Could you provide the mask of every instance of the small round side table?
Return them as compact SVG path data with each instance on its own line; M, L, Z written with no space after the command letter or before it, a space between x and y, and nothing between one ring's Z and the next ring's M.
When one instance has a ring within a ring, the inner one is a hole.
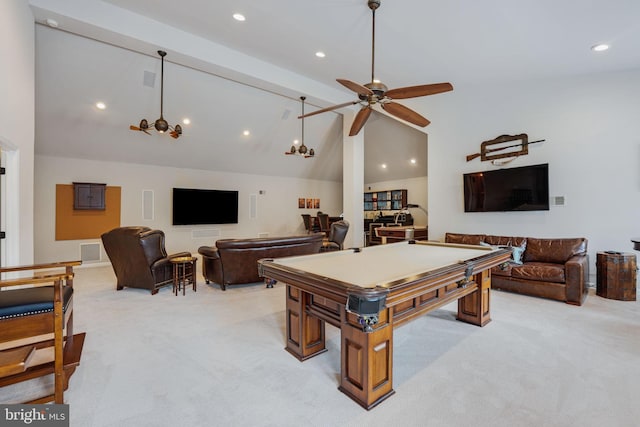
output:
M183 297L185 294L186 286L191 282L194 293L196 290L196 267L197 257L185 256L172 258L170 260L173 266L173 293L177 296L181 287L183 291Z

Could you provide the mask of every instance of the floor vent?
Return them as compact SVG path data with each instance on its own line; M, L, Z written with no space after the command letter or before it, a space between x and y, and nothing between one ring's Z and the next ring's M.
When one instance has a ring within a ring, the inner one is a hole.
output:
M87 244L80 244L80 258L82 262L96 262L101 261L101 248L100 243L91 243Z
M213 229L204 229L192 230L192 238L195 239L204 238L219 237L220 235L220 229L215 228Z

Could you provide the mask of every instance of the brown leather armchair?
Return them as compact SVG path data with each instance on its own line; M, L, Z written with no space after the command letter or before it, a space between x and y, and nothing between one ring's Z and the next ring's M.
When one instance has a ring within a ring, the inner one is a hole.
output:
M349 229L349 225L348 221L344 220L340 220L335 222L331 224L330 232L327 240L323 241L323 244L321 248L321 252L333 251L338 250L342 250L344 241Z
M160 230L155 230L142 226L118 227L101 235L101 238L106 252L111 261L117 280L117 291L127 287L149 289L152 295L156 294L159 288L166 285L173 285L173 268L170 259L175 257L186 256L191 256L191 252L183 252L167 255L164 244L165 238L164 232Z

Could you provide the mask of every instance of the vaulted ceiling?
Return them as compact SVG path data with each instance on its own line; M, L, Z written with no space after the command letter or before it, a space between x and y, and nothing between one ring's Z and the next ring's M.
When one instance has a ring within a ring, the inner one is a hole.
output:
M283 154L301 134L300 95L308 96L306 112L355 99L354 94L334 81L342 77L362 84L371 81L371 13L365 0L215 0L183 0L179 2L150 0L30 0L37 25L36 40L36 153L41 154L262 174L341 180L344 108L305 119L305 144L318 152L315 159L294 158ZM376 13L376 76L390 88L449 81L457 91L473 85L640 68L640 2L633 0L585 0L518 2L499 0L476 1L384 0ZM376 175L381 158L404 165L412 154L424 156L427 128L416 130L380 113L371 119L364 128L367 182L423 175L425 170L398 166L398 176ZM188 116L192 121L180 139L129 131L128 126L145 118L153 122L160 114L160 62L156 50L168 50L165 66L164 116L172 125ZM428 118L444 94L401 101ZM611 50L596 55L589 47L602 42L611 44ZM156 75L154 87L145 84L145 71ZM391 144L387 131L398 131L400 136ZM247 19L240 23L231 17L238 11ZM108 104L102 112L94 107L97 100ZM57 29L45 25L47 19L56 20ZM316 51L325 51L326 58L315 57ZM353 111L344 118L352 120Z

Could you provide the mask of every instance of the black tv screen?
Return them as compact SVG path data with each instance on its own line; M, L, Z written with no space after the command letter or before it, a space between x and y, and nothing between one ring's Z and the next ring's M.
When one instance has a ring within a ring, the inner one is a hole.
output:
M549 194L548 163L536 165L464 174L464 208L466 212L529 211L549 210Z
M238 223L238 191L199 189L173 188L172 206L173 218L173 225L225 224L234 224Z

